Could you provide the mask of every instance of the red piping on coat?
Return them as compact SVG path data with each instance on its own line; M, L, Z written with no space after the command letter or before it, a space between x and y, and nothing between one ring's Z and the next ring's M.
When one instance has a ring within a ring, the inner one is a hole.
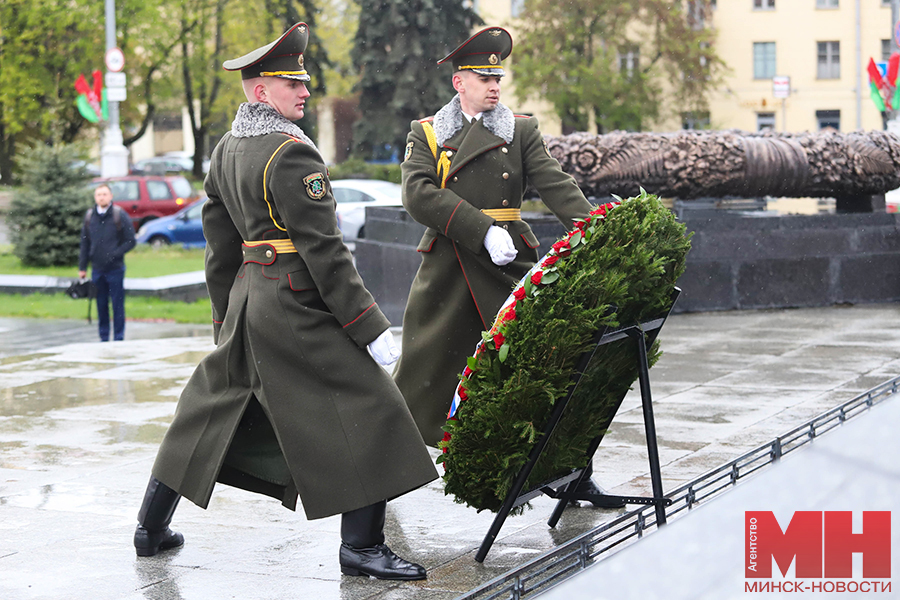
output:
M479 317L482 322L484 329L488 329L475 296L471 286L469 282L464 268L456 246L456 243L451 241L458 260L459 265L462 272L471 296L478 312Z
M449 228L450 223L458 208L465 200L461 199L452 212L445 227L444 235L447 235L447 232Z
M363 311L359 316L352 321L343 326L343 328L345 328L351 325L361 318L364 314L376 304L374 301L370 306Z
M428 247L427 249L421 250L417 249L417 252L422 252L426 253L431 252L432 249L434 244L437 239L436 236L431 242Z

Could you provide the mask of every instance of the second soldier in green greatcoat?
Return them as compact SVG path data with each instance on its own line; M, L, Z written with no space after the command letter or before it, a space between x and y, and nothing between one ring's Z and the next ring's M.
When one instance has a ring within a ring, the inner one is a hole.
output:
M402 165L402 201L410 216L428 228L417 247L423 259L412 284L403 321L402 354L393 374L427 445L436 446L443 436L442 428L463 368L516 282L536 263L538 240L520 214L525 187L530 182L550 210L567 228L589 215L590 205L573 178L561 170L558 161L551 156L534 117L516 115L499 100L504 61L512 51L512 37L503 27L489 27L479 31L438 62L453 64L452 84L458 94L432 117L412 122ZM597 495L603 492L589 479L578 492Z
M294 510L298 494L307 517L312 520L342 513L339 559L342 574L402 580L425 579L425 568L396 556L386 545L383 531L386 501L422 486L438 475L400 392L383 367L398 358L387 321L360 279L337 225L335 205L325 165L314 144L294 122L303 117L307 91L303 56L309 36L308 25L298 22L274 42L222 65L228 71L240 71L247 102L239 107L231 128L214 150L205 189L209 197L202 214L206 245L206 277L212 305L216 349L200 363L184 390L153 467L134 538L137 555L146 556L183 544L183 536L168 527L180 495L206 509L216 482L271 496Z

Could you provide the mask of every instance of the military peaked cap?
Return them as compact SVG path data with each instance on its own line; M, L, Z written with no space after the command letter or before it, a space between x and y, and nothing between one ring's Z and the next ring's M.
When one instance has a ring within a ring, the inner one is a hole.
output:
M455 71L470 70L481 75L494 76L504 76L504 71L500 62L510 55L512 47L512 37L505 29L498 27L489 27L476 33L445 57L438 62L439 65L450 60Z
M276 40L241 57L225 61L222 65L224 69L230 71L241 71L242 79L250 79L262 76L270 76L303 81L309 81L310 77L304 67L304 59L303 54L307 46L309 35L309 27L304 23L296 23Z

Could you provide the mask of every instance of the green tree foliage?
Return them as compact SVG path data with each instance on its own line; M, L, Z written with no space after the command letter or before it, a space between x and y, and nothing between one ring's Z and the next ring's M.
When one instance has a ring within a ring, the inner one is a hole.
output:
M605 208L592 212L590 221L577 228L554 246L554 254L542 263L538 284L528 278L519 292L513 311L492 328L476 356L469 359L462 386L467 396L445 428L452 436L440 444L446 451L438 460L445 465L445 492L476 509L498 510L546 425L555 403L566 395L579 356L589 349L596 331L630 325L663 315L671 304L673 288L684 267L690 243L684 228L656 197L642 192L641 196L625 201L600 220ZM627 391L637 377L636 345L628 339L603 346L597 351L531 475L525 491L533 489L586 464L586 452L592 440L604 434ZM651 365L659 353L655 346L650 352Z
M102 29L95 24L102 21L103 2L71 2L64 0L3 0L0 4L0 176L4 183L12 181L16 147L30 140L72 142L87 123L76 109L74 83L80 73L90 77L91 71L102 67Z
M84 187L90 176L83 167L74 167L73 163L85 157L84 150L74 145L62 144L51 146L41 144L22 153L21 164L23 187L14 195L7 218L14 253L26 266L59 266L76 265L79 251L81 229L85 212L91 205L91 197Z
M357 152L368 158L383 159L403 152L410 121L433 114L453 96L449 67L436 65L437 61L469 37L472 27L480 22L479 18L459 0L360 0L360 19L354 43L353 60L361 75L359 108L362 118L354 126L354 143Z
M178 83L175 53L182 39L181 31L173 25L174 8L164 0L116 0L118 47L124 52L128 89L128 96L125 102L120 103L120 122L124 135L123 143L126 147L143 137L160 107L175 108L181 105L172 101L181 99L181 89Z
M639 131L666 116L664 107L674 107L683 112L702 112L706 110L705 94L713 85L724 64L713 50L714 32L703 23L711 15L708 0L528 0L513 55L513 70L518 82L528 82L517 87L516 94L522 100L529 97L544 98L552 103L566 131L587 130L590 117L594 119L600 133L616 129Z

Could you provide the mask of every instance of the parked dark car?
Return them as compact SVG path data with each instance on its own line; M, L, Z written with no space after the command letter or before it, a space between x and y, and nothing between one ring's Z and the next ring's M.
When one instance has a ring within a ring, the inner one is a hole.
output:
M131 170L131 174L158 175L162 175L184 173L190 173L193 169L193 154L185 152L170 152L163 155L141 160L134 163ZM207 158L202 159L202 169L203 173L208 173L210 160Z
M207 198L202 198L189 206L172 215L153 220L145 224L138 230L136 238L138 243L147 243L154 247L166 246L172 244L180 244L186 248L205 248L206 242L202 229L201 212Z
M96 177L89 187L94 188L101 183L107 183L112 190L114 202L128 213L136 230L149 221L162 217L172 215L199 198L200 194L194 191L189 181L184 176L156 176L130 175L105 179Z

